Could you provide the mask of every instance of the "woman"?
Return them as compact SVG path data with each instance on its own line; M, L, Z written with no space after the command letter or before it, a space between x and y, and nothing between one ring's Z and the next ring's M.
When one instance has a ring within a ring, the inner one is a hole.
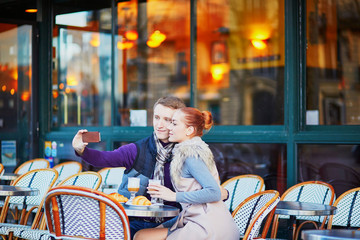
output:
M213 123L211 113L206 111L202 112L194 108L186 107L178 110L173 115L172 122L169 126L169 141L178 143L173 150L173 158L170 168L172 182L176 191L174 192L164 186L156 185L151 185L148 192L152 197L161 198L168 201L178 201L182 206L182 210L178 217L164 223L157 228L140 230L135 236L134 240L176 239L197 240L206 239L237 240L240 238L238 229L225 205L221 200L221 194L219 180L219 176L214 162L212 153L207 144L200 138L203 134L203 130L209 130Z

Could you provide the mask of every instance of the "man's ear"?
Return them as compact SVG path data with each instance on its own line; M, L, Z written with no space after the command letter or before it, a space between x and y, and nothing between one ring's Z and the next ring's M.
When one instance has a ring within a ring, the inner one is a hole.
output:
M187 127L186 131L186 135L189 136L193 135L195 132L195 128L192 126L188 126L190 127Z

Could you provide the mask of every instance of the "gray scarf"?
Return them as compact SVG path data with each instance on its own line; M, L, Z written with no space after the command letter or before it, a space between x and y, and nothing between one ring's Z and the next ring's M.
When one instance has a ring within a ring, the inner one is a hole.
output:
M156 134L154 134L154 138L156 145L157 151L156 162L154 171L154 175L153 179L157 179L161 181L161 185L164 185L164 165L166 162L166 161L170 155L172 150L174 146L174 143L170 143L165 146L164 147L158 138L157 138Z

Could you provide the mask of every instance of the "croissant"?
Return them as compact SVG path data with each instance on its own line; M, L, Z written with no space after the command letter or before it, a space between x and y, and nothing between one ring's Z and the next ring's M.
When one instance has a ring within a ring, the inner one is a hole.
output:
M127 202L128 200L128 198L118 193L114 192L115 193L110 193L109 196L119 202Z
M132 202L135 205L147 206L151 205L151 202L144 196L138 196L134 198Z

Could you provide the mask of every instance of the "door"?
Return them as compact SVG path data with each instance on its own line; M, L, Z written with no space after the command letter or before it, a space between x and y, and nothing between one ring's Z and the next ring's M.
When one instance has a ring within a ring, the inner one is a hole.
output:
M13 23L0 23L0 120L1 162L5 165L6 171L10 171L17 165L26 160L33 158L37 153L37 147L35 147L36 129L36 116L37 114L35 100L35 92L33 86L34 79L33 78L34 74L33 61L34 56L33 51L34 46L33 42L33 26L29 24Z

